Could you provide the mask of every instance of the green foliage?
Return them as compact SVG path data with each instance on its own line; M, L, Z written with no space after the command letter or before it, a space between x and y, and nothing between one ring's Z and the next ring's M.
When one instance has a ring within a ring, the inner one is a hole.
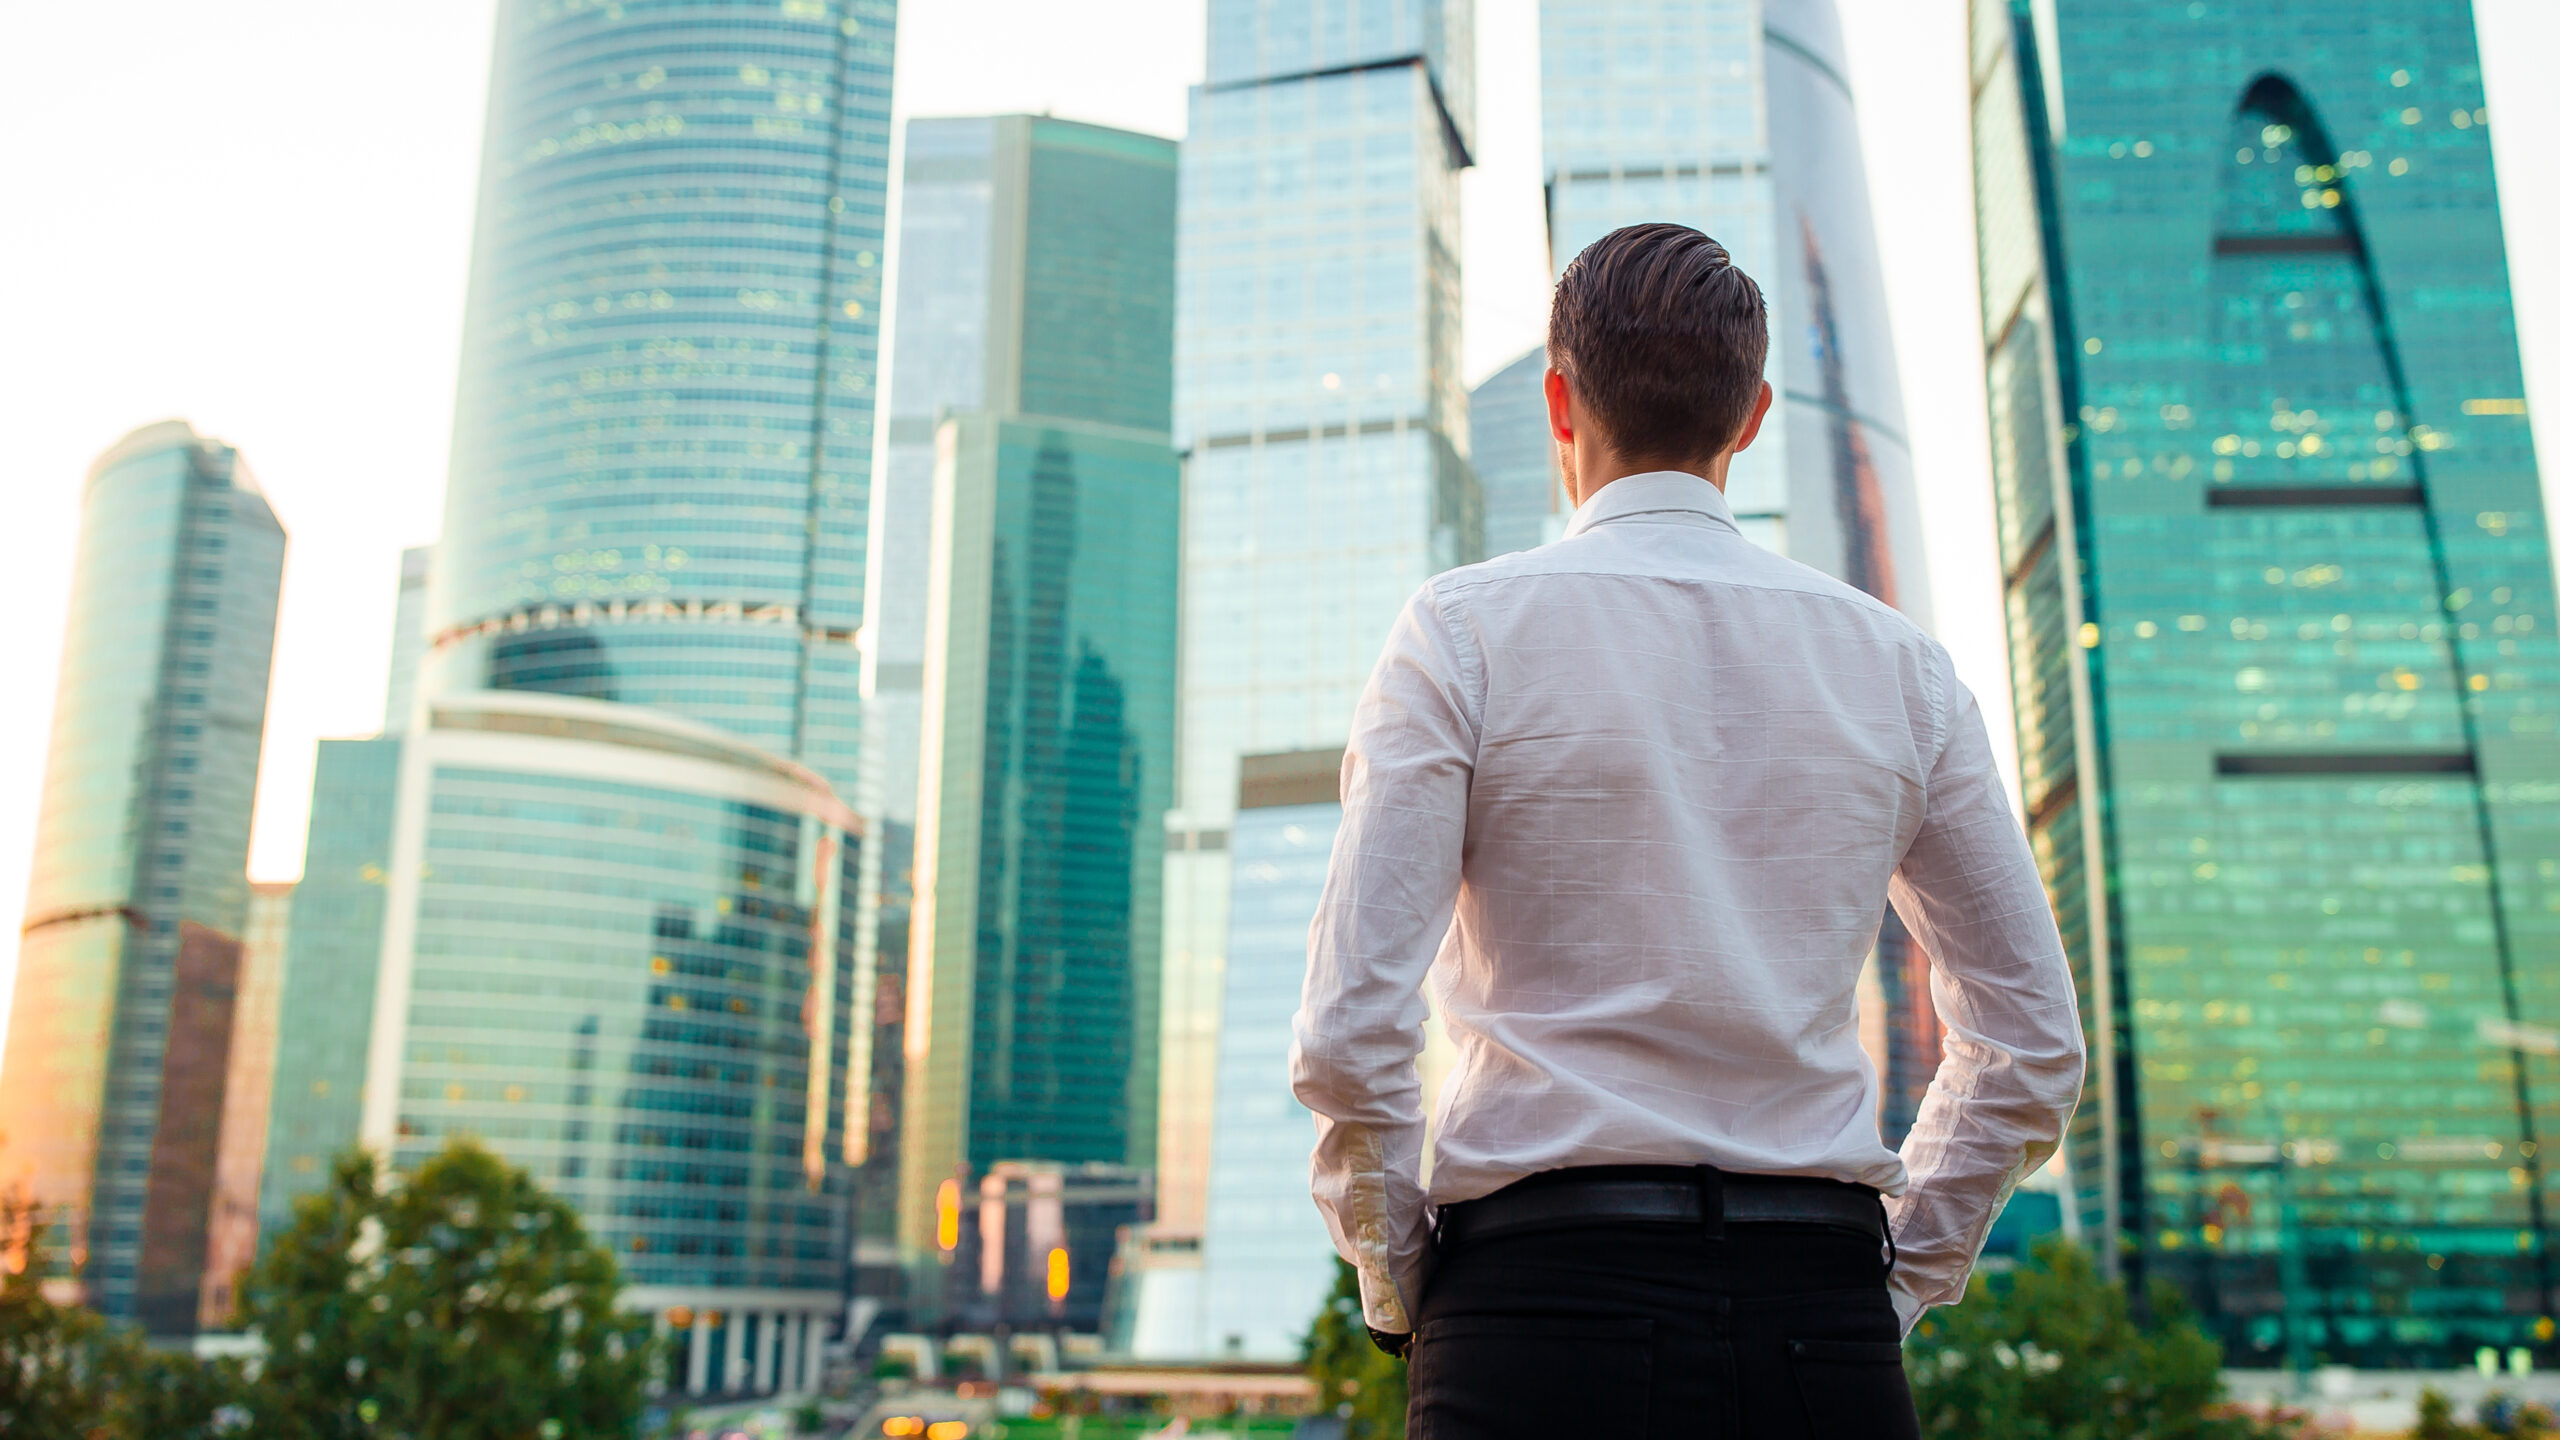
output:
M2420 1393L2418 1426L2411 1434L2411 1440L2534 1440L2560 1432L2560 1421L2549 1408L2495 1393L2485 1397L2478 1408L2478 1424L2465 1424L2455 1417L2453 1405L2443 1394L2429 1387Z
M1925 1435L1953 1440L2267 1440L2301 1434L2299 1417L2256 1417L2227 1404L2221 1387L2221 1348L2187 1318L2173 1291L2154 1289L2149 1323L2137 1322L2121 1285L2103 1280L2088 1253L2056 1237L2037 1245L2033 1257L1996 1289L1977 1274L1962 1305L1932 1312L1913 1335L1905 1357Z
M1319 1409L1346 1414L1348 1440L1404 1440L1408 1381L1404 1363L1379 1351L1367 1333L1355 1270L1337 1259L1337 1280L1333 1291L1305 1341L1305 1359L1309 1375L1319 1386Z
M618 1272L612 1254L589 1241L573 1209L518 1170L470 1142L458 1142L403 1181L386 1181L371 1158L354 1152L338 1159L329 1188L300 1202L291 1228L275 1237L243 1286L241 1321L264 1337L267 1353L251 1403L257 1436L288 1440L581 1440L632 1435L659 1355L648 1317L617 1312Z
M53 1272L48 1231L31 1201L13 1193L0 1199L0 1334L0 1434L106 1440L193 1440L230 1433L244 1424L241 1375L232 1365L205 1365L186 1355L153 1351L134 1333L78 1306L54 1304L43 1292L44 1277Z
M817 1434L824 1430L827 1422L824 1409L817 1400L813 1399L803 1403L793 1411L792 1423L795 1434Z

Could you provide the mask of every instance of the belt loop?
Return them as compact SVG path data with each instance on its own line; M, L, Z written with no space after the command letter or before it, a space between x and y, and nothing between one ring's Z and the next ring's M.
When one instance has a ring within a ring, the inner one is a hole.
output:
M1698 1186L1701 1211L1701 1239L1707 1242L1721 1242L1725 1237L1724 1178L1720 1170L1711 1165L1694 1166Z

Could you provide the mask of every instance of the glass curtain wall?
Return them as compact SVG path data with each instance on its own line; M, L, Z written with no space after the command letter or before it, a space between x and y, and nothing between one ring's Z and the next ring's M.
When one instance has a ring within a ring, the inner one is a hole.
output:
M798 0L758 6L691 0L580 6L507 0L499 9L446 523L429 598L430 693L485 688L538 690L661 708L713 724L772 752L804 760L852 794L859 728L858 671L885 219L895 0Z
M1472 0L1373 0L1359 5L1311 6L1291 0L1210 0L1207 82L1194 90L1182 165L1175 433L1187 461L1184 505L1182 758L1168 829L1159 1228L1196 1237L1205 1219L1230 868L1226 849L1241 755L1340 745L1378 649L1401 606L1429 575L1482 556L1482 500L1471 465L1461 351L1459 171L1473 162Z
M2488 1347L2550 1349L2555 1303L2544 1143L2560 1078L2560 890L2560 642L2554 642L2551 559L2521 385L2471 12L2462 0L2282 12L2117 0L2036 7L1979 1L1972 15L1985 338L2026 809L2080 979L2098 1063L2070 1145L2079 1218L2125 1270L2176 1282L2241 1363L2445 1367Z
M286 536L236 451L173 420L134 431L94 463L82 490L82 519L0 1090L0 1184L19 1186L54 1219L93 1306L160 1335L195 1330L209 1241L236 985L250 900L245 870Z

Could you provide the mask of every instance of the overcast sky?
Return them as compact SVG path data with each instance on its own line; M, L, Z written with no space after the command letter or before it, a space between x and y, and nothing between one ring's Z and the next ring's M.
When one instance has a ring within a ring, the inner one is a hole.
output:
M0 52L19 58L0 97L0 272L11 280L0 381L7 525L0 533L0 671L12 684L0 704L0 1016L5 1014L58 662L80 483L90 459L135 425L176 415L243 449L291 536L251 870L261 880L298 875L315 739L378 728L399 549L435 538L440 517L492 12L491 0L394 5L324 0L120 0L117 4L0 6ZM1866 139L1942 632L2005 745L2007 695L1992 564L1972 257L1962 0L1840 0ZM907 0L901 22L898 108L903 115L1039 110L1179 136L1202 57L1203 0ZM1481 166L1466 177L1467 366L1477 379L1537 341L1548 284L1539 192L1535 0L1478 0ZM2531 398L2538 416L2560 415L2560 195L2528 161L2560 142L2560 8L2549 0L2478 0Z

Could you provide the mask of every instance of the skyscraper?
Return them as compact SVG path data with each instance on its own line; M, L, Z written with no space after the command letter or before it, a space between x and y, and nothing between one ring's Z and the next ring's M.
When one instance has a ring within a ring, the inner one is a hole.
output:
M1468 459L1467 394L1461 371L1458 172L1473 162L1472 0L1374 0L1351 11L1319 10L1291 0L1209 0L1207 82L1194 90L1182 165L1176 344L1175 444L1185 452L1182 756L1167 832L1163 1114L1158 1155L1160 1233L1197 1235L1205 1217L1216 1070L1217 1018L1231 874L1227 846L1242 756L1340 745L1378 649L1401 606L1428 576L1481 555L1482 503Z
M2093 1052L2090 1090L2068 1143L2074 1205L2112 1264L2177 1283L2239 1361L2439 1366L2486 1346L2549 1345L2555 1306L2546 1143L2560 1098L2560 728L2551 555L2522 392L2471 8L2462 0L2251 6L2154 0L1976 1L1970 13L1983 310L2000 546L2028 822L2082 987Z
M434 547L420 546L403 549L396 600L392 643L386 688L382 735L395 737L406 732L413 719L419 674L426 642L426 598Z
M1543 345L1528 351L1474 387L1470 397L1472 456L1483 494L1484 551L1487 558L1534 547L1560 537L1572 505L1563 490L1545 402L1546 355Z
M245 870L286 536L237 451L172 420L135 430L93 464L82 492L82 523L0 1093L0 1185L22 1186L61 1223L93 1305L161 1335L196 1329L215 1199L217 1159L249 891Z
M260 1232L258 1206L277 1051L278 1006L295 886L289 882L252 884L242 937L232 1032L227 1061L199 1321L208 1330L228 1326L237 1308L239 1278L257 1259Z
M709 0L586 6L505 0L499 9L445 524L429 592L429 692L522 688L646 706L693 718L812 767L850 795L859 743L858 666L885 214L895 0L789 0L757 7Z
M1758 542L1848 581L1928 624L1929 594L1913 477L1857 125L1838 18L1829 0L1540 0L1544 139L1552 259L1558 273L1594 239L1626 224L1671 220L1714 234L1761 285L1769 303L1773 341L1767 375L1780 401L1755 447L1735 460L1727 491L1745 533Z
M428 581L427 656L408 734L343 748L335 774L355 803L313 847L328 964L289 966L275 1143L292 1168L355 1138L408 1166L453 1135L473 1133L580 1204L592 1231L620 1250L634 1301L689 1329L682 1379L690 1390L799 1384L843 1288L849 1179L869 1136L870 947L857 911L859 674L895 8L891 0L569 5L501 0L446 518ZM294 1016L361 996L370 1019L363 1045L297 1046Z
M971 1188L1002 1160L1143 1166L1155 1143L1155 1003L1164 811L1172 783L1180 465L1171 445L1175 144L1155 137L1036 116L913 121L908 136L889 483L880 503L872 696L883 722L873 755L881 828L916 827L899 1233L911 1257L937 1254L937 1201L945 1181Z

